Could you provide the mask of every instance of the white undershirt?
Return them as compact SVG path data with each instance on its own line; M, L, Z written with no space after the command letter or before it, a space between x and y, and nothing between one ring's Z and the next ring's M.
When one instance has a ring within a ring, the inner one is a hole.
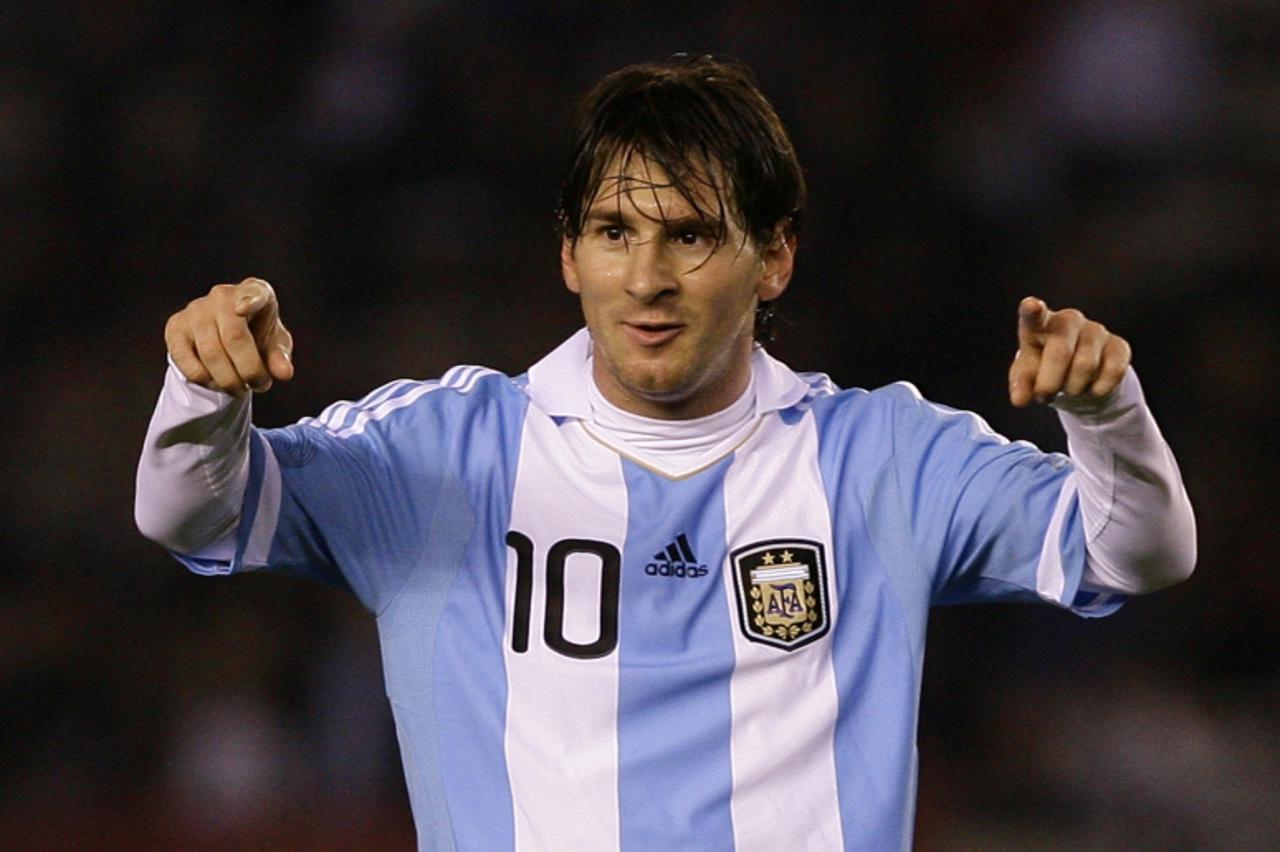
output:
M589 383L590 420L584 425L592 435L621 454L674 478L686 476L719 460L744 442L758 425L754 371L747 387L732 404L718 412L698 418L679 420L651 418L625 411L607 400L593 381Z

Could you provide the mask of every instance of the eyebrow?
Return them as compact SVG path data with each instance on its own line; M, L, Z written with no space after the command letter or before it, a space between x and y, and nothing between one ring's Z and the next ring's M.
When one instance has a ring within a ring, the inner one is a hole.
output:
M668 232L696 231L711 234L719 234L724 224L719 218L711 216L699 216L696 212L676 217L649 217L631 210L620 209L618 205L605 202L593 205L588 211L584 221L611 224L624 224L631 219L641 218L647 221L661 222Z

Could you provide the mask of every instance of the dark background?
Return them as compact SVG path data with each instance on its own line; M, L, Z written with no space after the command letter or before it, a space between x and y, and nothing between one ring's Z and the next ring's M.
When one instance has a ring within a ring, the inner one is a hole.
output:
M1062 448L1053 414L1012 410L1004 396L1020 296L1079 307L1130 339L1149 400L1181 464L1199 519L1199 571L1189 582L1093 623L1042 606L939 610L932 623L921 721L918 849L1264 849L1280 844L1280 612L1277 414L1280 128L1280 6L1262 1L1041 3L987 0L842 5L807 2L523 4L337 0L325 4L0 3L0 346L5 444L0 461L0 846L48 848L409 848L413 835L369 617L350 598L277 576L211 580L191 576L133 530L133 466L163 373L165 318L214 284L256 274L275 283L297 342L297 379L256 400L258 424L281 425L400 376L430 377L459 362L519 372L578 326L576 303L559 282L553 213L573 100L607 70L679 51L730 53L750 62L790 128L811 182L811 203L776 355L850 387L910 378L933 400L982 412L1000 432Z

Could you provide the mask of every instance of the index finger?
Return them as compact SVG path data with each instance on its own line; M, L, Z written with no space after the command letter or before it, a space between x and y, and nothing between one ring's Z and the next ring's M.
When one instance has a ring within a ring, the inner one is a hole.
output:
M1018 310L1018 337L1020 346L1034 346L1038 347L1042 345L1053 313L1044 301L1036 297L1028 296L1021 301Z
M254 277L250 277L242 280L236 287L236 297L232 307L236 314L247 319L251 319L271 303L275 298L274 290L268 282L262 279Z

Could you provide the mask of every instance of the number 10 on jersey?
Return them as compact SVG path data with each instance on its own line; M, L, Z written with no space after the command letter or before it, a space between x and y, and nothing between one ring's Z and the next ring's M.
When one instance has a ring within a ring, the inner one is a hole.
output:
M544 569L545 606L543 624L543 639L547 646L564 656L581 659L590 659L606 656L617 647L621 557L619 550L611 543L589 539L568 538L557 541L547 552ZM585 554L598 558L600 575L599 621L597 639L588 643L574 642L564 636L565 606L565 577L567 560L573 554ZM516 554L516 584L512 628L512 649L516 654L528 651L534 579L534 545L530 538L513 529L506 536L506 543Z

